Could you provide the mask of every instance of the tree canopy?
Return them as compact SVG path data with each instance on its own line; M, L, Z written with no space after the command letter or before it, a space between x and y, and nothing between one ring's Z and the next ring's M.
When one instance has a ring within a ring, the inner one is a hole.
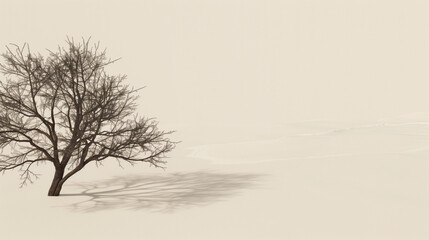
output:
M5 151L0 157L0 172L17 168L22 171L22 184L33 180L36 175L30 168L40 162L51 162L55 169L55 173L48 195L53 196L59 195L64 182L91 162L98 163L107 159L114 159L130 163L147 162L157 167L163 167L165 154L172 150L176 143L168 139L168 135L173 133L159 130L154 119L139 116L136 111L139 90L126 85L126 75L110 75L105 71L105 67L117 61L107 58L105 50L100 50L99 44L92 44L89 39L76 42L72 39L68 39L65 46L49 52L47 57L31 52L27 43L22 46L10 45L2 56L4 61L0 63L0 69L6 78L0 81L0 148Z

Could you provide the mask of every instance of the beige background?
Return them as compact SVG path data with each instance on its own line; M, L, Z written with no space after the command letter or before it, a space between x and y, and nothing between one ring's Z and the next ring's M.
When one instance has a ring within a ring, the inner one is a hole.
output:
M141 93L140 113L159 118L161 126L179 130L175 138L183 142L174 154L168 171L190 171L198 168L259 173L271 176L263 188L226 202L167 215L149 215L145 212L116 211L93 214L71 213L51 207L44 196L49 174L41 183L19 191L12 175L0 178L2 197L11 206L2 208L7 214L0 213L0 229L6 226L8 239L23 239L32 236L36 239L60 239L61 228L51 234L44 232L51 227L43 225L38 219L24 220L30 208L21 208L15 198L27 192L25 204L37 195L35 202L45 207L31 215L45 214L53 219L50 223L65 221L64 231L74 231L76 226L83 230L65 239L113 239L117 235L127 239L216 239L429 239L428 175L427 159L429 108L429 2L422 0L308 0L297 1L251 0L219 0L85 1L81 0L51 1L0 1L0 45L28 42L33 50L43 53L64 43L66 36L77 38L90 36L104 47L112 58L123 57L109 68L110 72L127 74L129 83L137 87L147 86ZM277 139L288 134L321 133L382 121L401 123L390 128L363 130L356 135L295 141ZM307 123L313 121L324 121L322 125L304 127L285 125L293 123ZM19 218L32 227L16 235L14 231L22 228ZM406 155L413 149L424 149L412 155ZM348 156L347 161L340 161L337 156ZM373 154L366 156L354 156L361 153ZM320 153L324 158L312 158Z
M62 43L67 35L76 38L91 36L105 47L112 58L123 57L114 67L118 72L128 74L131 84L149 86L142 93L143 108L164 121L178 122L186 124L205 123L215 124L226 123L280 123L298 120L320 119L353 120L371 120L429 109L428 92L428 1L365 1L361 0L285 1L215 1L201 0L171 1L45 1L1 1L1 44L29 42L34 50L42 51L46 48L53 48Z

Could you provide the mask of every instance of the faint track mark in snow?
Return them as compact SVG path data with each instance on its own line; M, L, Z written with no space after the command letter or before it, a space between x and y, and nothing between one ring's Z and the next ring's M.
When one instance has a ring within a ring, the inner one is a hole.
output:
M351 133L364 136L363 139L359 139L352 143L357 145L362 144L367 144L364 140L371 140L375 136L384 135L389 138L389 136L394 135L399 139L403 136L414 137L429 137L429 133L429 129L417 129L418 134L410 133L409 129L402 129L402 127L413 126L429 126L429 122L423 121L413 121L415 122L393 123L382 123L368 124L359 126L339 128L323 131L310 133L292 134L273 139L256 141L242 141L218 144L211 144L196 146L188 148L190 152L187 156L193 158L207 160L215 164L254 164L267 162L297 160L316 159L373 155L382 154L403 154L427 152L429 148L429 138L426 145L422 146L419 145L406 147L402 146L396 149L393 145L384 151L375 150L354 152L353 153L345 152L341 153L341 147L338 147L337 151L331 151L331 153L327 153L311 154L306 154L304 150L292 152L283 151L276 155L269 151L261 151L261 149L270 149L279 153L279 149L286 149L297 144L302 144L299 139L318 139L307 146L307 149L311 149L324 142L324 139L312 137L326 137L347 136ZM244 152L237 157L236 149L240 149ZM338 146L344 144L339 139ZM370 132L361 132L361 130L370 130ZM246 157L245 150L249 151ZM260 156L255 157L255 153ZM398 128L402 131L397 132Z

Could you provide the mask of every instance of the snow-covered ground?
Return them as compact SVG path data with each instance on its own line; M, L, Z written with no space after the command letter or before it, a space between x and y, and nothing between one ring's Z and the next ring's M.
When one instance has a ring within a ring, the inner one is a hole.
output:
M275 126L229 126L198 129L180 125L176 136L183 141L171 155L166 170L156 169L141 165L135 167L125 166L122 170L113 160L98 168L91 166L74 177L64 187L62 197L52 198L45 196L51 176L49 166L41 166L37 169L44 175L35 183L19 190L17 173L8 173L1 177L0 186L2 193L0 208L0 225L4 239L81 239L144 239L387 239L428 239L429 213L429 164L429 119L420 113L417 119L401 118L389 119L372 123L345 123L321 121L301 122Z

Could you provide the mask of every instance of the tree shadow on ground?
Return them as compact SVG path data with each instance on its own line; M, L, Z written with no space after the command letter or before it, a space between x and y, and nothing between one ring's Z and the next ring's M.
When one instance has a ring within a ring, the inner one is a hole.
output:
M69 207L76 211L90 212L111 209L149 210L154 211L171 212L180 209L196 206L202 206L227 199L236 195L247 188L255 187L257 182L263 175L235 173L219 173L200 171L199 172L181 173L175 173L161 176L157 175L143 176L139 175L116 177L103 181L87 183L73 184L70 186L76 189L83 189L80 193L63 194L60 196L76 196L87 197L87 199L70 204Z

